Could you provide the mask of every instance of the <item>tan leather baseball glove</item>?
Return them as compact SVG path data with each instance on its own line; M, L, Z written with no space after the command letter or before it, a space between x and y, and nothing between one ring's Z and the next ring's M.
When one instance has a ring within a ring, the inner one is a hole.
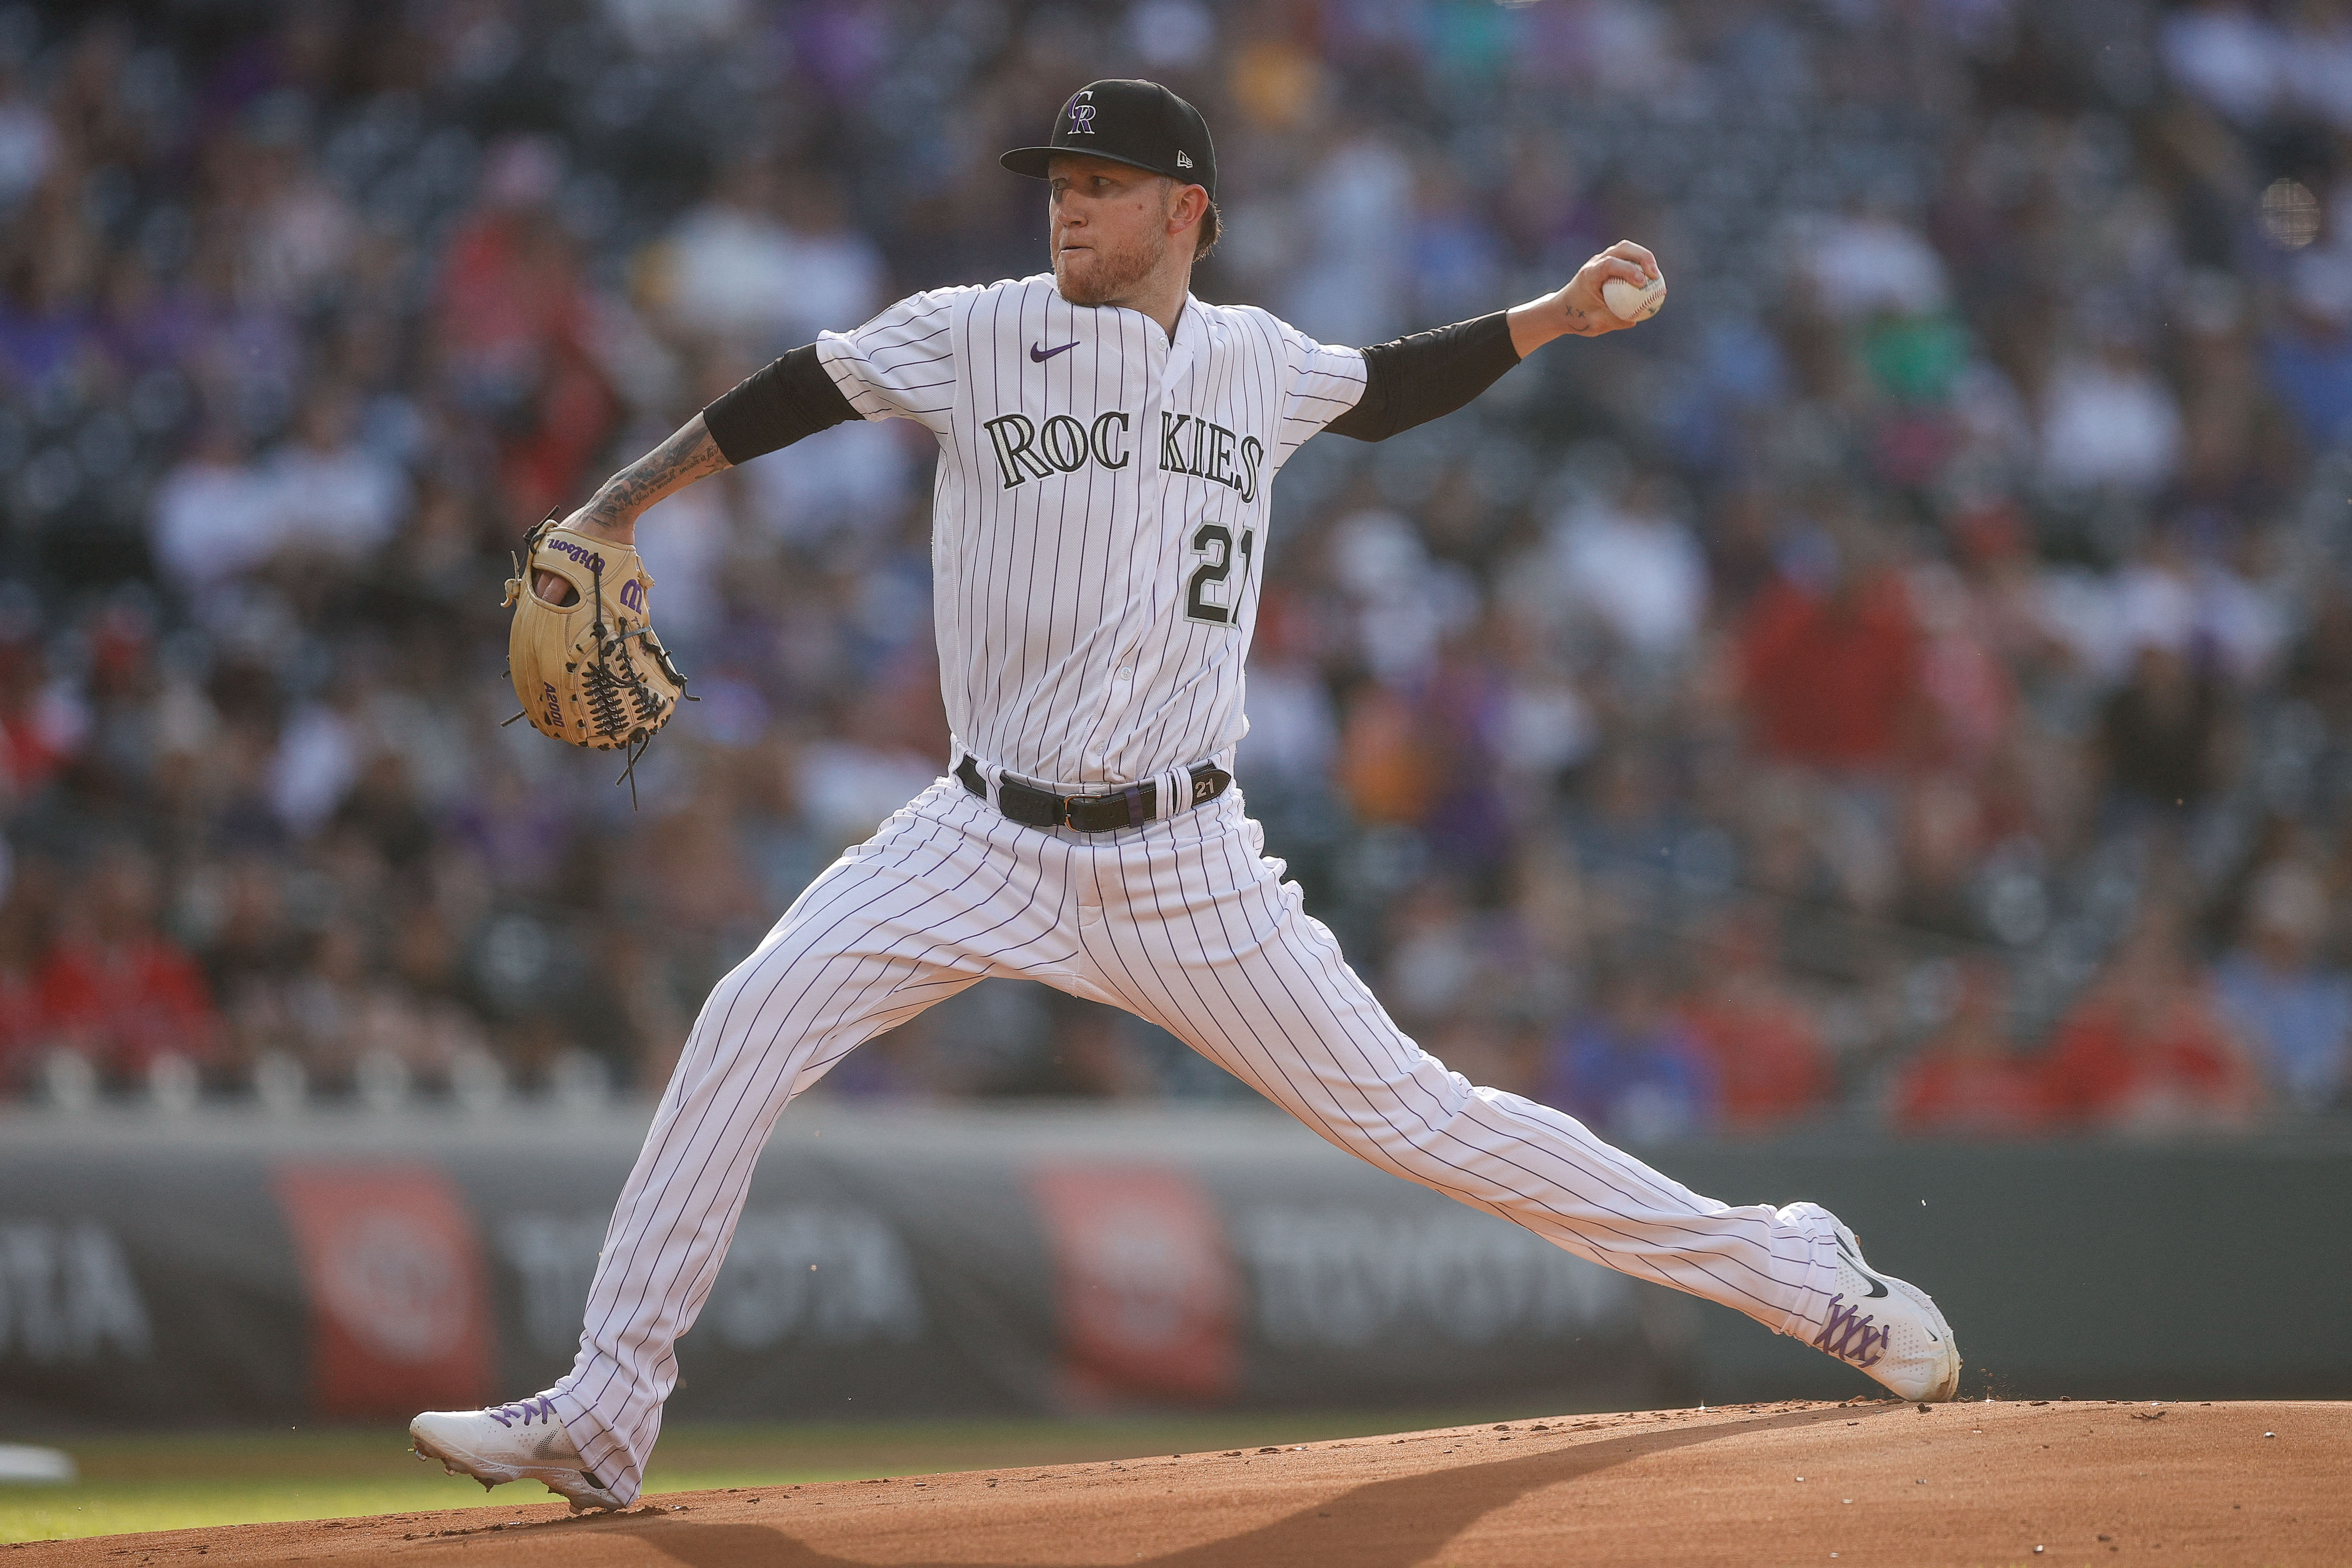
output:
M552 516L529 532L516 576L506 583L506 604L515 607L509 639L510 675L523 714L541 732L583 748L630 750L633 758L676 712L687 684L651 627L648 595L655 584L634 547L593 538L560 526ZM533 587L541 573L551 573L572 589L568 603L551 602L547 586Z

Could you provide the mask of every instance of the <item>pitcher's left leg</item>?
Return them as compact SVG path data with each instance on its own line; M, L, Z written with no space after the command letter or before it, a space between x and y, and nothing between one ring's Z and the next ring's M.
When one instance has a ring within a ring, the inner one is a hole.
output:
M1730 1306L1779 1332L1812 1336L1823 1327L1838 1276L1836 1222L1815 1205L1737 1207L1700 1195L1594 1135L1572 1117L1519 1096L1470 1084L1406 1037L1345 961L1327 928L1303 912L1298 889L1260 855L1261 837L1238 804L1220 802L1085 857L1104 901L1105 920L1082 934L1090 973L1125 1005L1251 1084L1330 1142L1388 1171L1513 1221L1589 1260Z

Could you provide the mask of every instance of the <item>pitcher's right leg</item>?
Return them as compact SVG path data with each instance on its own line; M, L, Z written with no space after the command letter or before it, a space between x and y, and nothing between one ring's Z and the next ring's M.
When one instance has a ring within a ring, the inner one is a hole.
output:
M1070 943L1055 931L1062 880L1052 839L1023 831L943 781L820 875L755 952L716 987L700 1013L615 1209L590 1291L580 1350L572 1371L549 1393L564 1427L606 1489L633 1501L677 1375L674 1343L693 1323L712 1287L743 1205L756 1158L782 1109L856 1046L987 976L1064 962Z

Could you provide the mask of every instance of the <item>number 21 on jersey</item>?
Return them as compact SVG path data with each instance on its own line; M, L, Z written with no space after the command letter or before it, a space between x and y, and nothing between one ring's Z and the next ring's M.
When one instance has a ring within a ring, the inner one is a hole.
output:
M1192 553L1201 558L1187 581L1186 611L1189 619L1216 625L1232 625L1237 621L1241 596L1245 590L1255 531L1244 528L1239 540L1237 558L1233 532L1223 524L1209 522L1198 526L1191 540ZM1237 581L1231 576L1237 559L1242 571Z

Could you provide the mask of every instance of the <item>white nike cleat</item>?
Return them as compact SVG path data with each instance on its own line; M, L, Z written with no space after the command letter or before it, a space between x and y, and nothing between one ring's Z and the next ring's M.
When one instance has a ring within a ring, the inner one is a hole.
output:
M1824 1323L1811 1344L1858 1368L1904 1399L1929 1403L1947 1402L1956 1397L1961 1363L1953 1332L1929 1295L1908 1282L1869 1269L1853 1232L1822 1210L1836 1227L1838 1264L1836 1280Z
M421 1459L440 1459L450 1475L468 1475L488 1488L516 1479L537 1479L569 1500L574 1512L589 1509L620 1510L627 1506L585 1463L544 1394L521 1402L466 1412L426 1412L414 1418L409 1428L413 1450Z

